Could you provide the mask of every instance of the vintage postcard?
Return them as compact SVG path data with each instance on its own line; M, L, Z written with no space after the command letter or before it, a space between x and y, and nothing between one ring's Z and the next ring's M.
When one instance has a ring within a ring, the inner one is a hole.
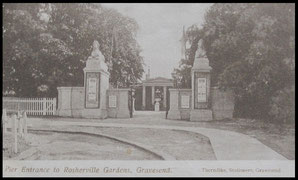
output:
M2 7L3 13L3 50L2 131L3 177L295 177L295 4L287 3L270 4L256 3L103 3L3 3Z

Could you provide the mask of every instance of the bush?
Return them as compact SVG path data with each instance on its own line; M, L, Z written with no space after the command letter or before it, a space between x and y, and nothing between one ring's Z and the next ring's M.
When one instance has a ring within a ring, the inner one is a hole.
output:
M285 123L294 123L295 121L295 87L293 84L290 88L288 87L285 88L281 90L276 93L276 96L272 97L270 103L270 109L269 113L275 121L277 121Z

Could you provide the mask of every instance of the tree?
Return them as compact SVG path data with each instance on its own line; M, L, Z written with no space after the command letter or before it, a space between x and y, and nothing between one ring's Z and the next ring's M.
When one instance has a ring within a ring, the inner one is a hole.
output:
M138 28L136 23L132 18L124 17L119 13L112 9L108 9L96 4L72 4L70 8L69 5L59 4L54 4L56 8L52 19L50 19L51 23L55 25L60 24L60 27L55 29L55 35L70 39L69 42L74 48L74 58L81 62L75 69L80 69L84 67L86 58L91 54L91 42L96 38L100 44L100 49L105 57L111 76L110 81L114 86L127 87L130 81L134 81L135 82L142 77L143 69L142 57L140 55L140 48L136 40L136 32ZM83 81L83 73L81 70L79 74L74 77L82 77L79 85L82 85ZM83 50L80 50L82 46L89 47ZM67 14L64 18L60 13ZM80 14L76 14L80 8ZM134 78L129 79L129 75ZM123 74L127 74L127 76L123 76ZM62 35L61 32L65 32Z
M236 94L239 109L236 109L240 115L258 118L269 118L270 102L276 92L286 87L290 87L294 82L294 73L293 69L294 55L294 46L291 45L294 38L294 6L291 4L217 4L207 13L205 26L206 34L206 46L211 64L215 71L220 72L212 79L218 82L219 86L225 88L233 88ZM214 16L215 13L222 16Z
M271 118L276 113L270 113L273 107L279 107L281 112L283 108L288 107L275 99L276 96L284 97L282 93L293 93L293 91L287 90L293 86L294 82L295 65L294 61L295 19L295 8L294 4L214 4L205 15L205 22L202 29L203 34L200 38L204 39L204 46L212 68L211 79L212 85L216 85L223 89L228 88L233 89L236 95L235 115L243 117L260 118ZM293 102L285 102L283 103L293 104ZM285 100L289 98L281 98Z
M100 41L100 49L105 57L109 70L112 75L110 81L113 85L121 87L127 87L131 81L135 82L142 77L143 69L143 61L140 55L140 48L136 40L137 24L133 19L123 16L115 10L105 8L99 4L66 4L62 3L52 4L3 4L4 18L3 32L4 42L3 46L4 50L3 62L4 66L3 81L3 92L14 92L16 96L57 96L57 86L83 86L83 71L86 61L92 50L92 44L94 40ZM127 76L123 76L126 72Z
M196 53L198 41L202 38L203 32L195 25L193 25L186 29L186 36L187 42L191 45L190 48L186 50L186 55L187 59L181 59L179 65L179 67L174 69L173 73L177 76L176 77L172 77L177 81L177 86L180 88L191 88L191 68L192 68L195 56L195 51Z
M3 27L3 73L3 92L12 92L16 94L16 95L21 94L25 96L29 96L33 93L37 93L38 82L34 80L35 75L37 75L36 62L38 58L38 53L35 52L38 48L38 43L39 35L45 28L39 20L39 15L37 9L39 9L41 5L35 4L30 5L26 4L3 4L4 13L3 20L4 20Z

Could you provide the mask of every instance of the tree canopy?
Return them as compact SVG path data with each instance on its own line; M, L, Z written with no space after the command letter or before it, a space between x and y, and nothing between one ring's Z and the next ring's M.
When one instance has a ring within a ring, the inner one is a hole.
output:
M213 86L218 86L222 89L229 88L234 90L236 97L236 102L235 111L236 115L241 117L268 118L272 115L281 115L281 112L288 112L282 115L284 119L294 118L294 85L295 63L295 4L242 4L234 3L232 4L215 4L209 9L205 15L205 22L202 29L194 31L192 27L189 34L194 40L190 49L191 54L187 60L181 60L182 64L193 64L196 45L199 39L203 39L207 55L210 65L213 69L211 73L211 82ZM191 71L189 66L186 68L180 68L179 71ZM291 107L285 111L281 110ZM184 74L180 72L180 76Z
M3 85L3 93L22 97L41 96L47 96L52 97L57 95L57 86L83 86L83 71L86 61L92 50L92 44L95 39L100 43L100 49L104 56L111 75L110 79L110 83L115 86L122 87L128 87L131 82L136 82L142 77L143 71L143 60L140 54L141 50L136 40L136 35L138 28L138 24L133 19L123 16L115 10L106 8L98 4L84 3L80 4L76 3L56 3L52 4L36 3L24 4L13 3L15 4L3 4Z

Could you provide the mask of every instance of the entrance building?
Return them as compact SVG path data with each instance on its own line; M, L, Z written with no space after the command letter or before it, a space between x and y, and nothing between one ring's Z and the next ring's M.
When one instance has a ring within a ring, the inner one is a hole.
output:
M159 105L159 109L162 110L167 110L167 107L169 107L169 88L173 88L173 80L171 79L160 77L156 77L158 78L147 78L146 80L142 81L141 88L142 86L142 109L145 110L154 110L155 108L156 103L160 104Z

